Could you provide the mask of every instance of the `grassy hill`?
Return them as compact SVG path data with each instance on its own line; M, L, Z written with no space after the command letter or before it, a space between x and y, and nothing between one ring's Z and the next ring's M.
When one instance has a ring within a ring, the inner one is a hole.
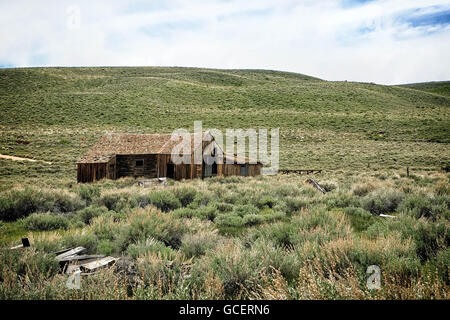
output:
M36 163L21 164L0 159L0 184L17 178L24 179L45 177L75 179L74 162L105 132L169 132L177 128L193 129L193 120L202 120L205 128L280 128L280 164L282 168L317 168L327 170L345 170L360 171L368 168L401 168L407 166L421 168L434 168L447 165L450 160L448 145L450 141L450 96L435 92L446 92L446 85L438 84L429 85L385 86L364 83L342 82L330 82L299 74L264 70L228 70L154 67L118 68L33 68L0 70L0 154L34 158L52 162L52 166Z
M433 82L417 83L401 85L401 87L414 89L427 92L449 97L450 95L450 81L444 81L440 82Z

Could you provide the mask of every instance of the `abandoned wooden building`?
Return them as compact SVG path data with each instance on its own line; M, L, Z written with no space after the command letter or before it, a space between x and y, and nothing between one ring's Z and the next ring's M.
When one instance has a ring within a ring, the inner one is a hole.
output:
M184 143L181 137L177 140L171 139L172 134L126 134L110 133L103 136L77 163L77 182L91 182L106 178L111 180L129 176L133 177L154 178L166 177L178 180L210 177L215 176L228 176L232 175L251 176L261 175L262 162L234 155L225 154L209 132L195 134L190 134L190 146L181 145L180 150L189 150L180 152L182 156L191 158L190 164L185 163L175 164L172 160L172 151L175 146ZM203 159L199 165L194 163L194 141L201 141L196 148L201 148L201 154L213 156L217 154L224 154L212 164L207 164ZM200 136L200 140L196 139L195 135ZM221 153L215 153L220 149Z

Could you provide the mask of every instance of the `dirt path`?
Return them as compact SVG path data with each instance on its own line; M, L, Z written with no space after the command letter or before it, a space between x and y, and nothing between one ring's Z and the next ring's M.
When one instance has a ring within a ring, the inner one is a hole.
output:
M47 162L42 160L38 160L27 158L18 157L14 156L4 155L0 154L0 159L6 159L16 161L23 161L38 162L42 162L48 164L52 164L51 162Z

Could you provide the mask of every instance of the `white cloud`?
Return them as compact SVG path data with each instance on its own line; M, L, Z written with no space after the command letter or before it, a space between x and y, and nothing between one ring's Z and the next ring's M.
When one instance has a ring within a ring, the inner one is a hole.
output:
M344 9L337 0L305 1L233 0L217 1L34 1L0 1L0 65L29 66L91 66L144 65L189 66L221 68L254 68L284 70L307 74L330 80L348 80L374 82L387 84L450 79L450 22L439 26L427 25L414 28L397 19L399 14L420 8L437 11L443 5L450 11L449 0L417 0L375 1L362 5ZM67 8L74 5L80 7L80 29L67 28L69 18Z

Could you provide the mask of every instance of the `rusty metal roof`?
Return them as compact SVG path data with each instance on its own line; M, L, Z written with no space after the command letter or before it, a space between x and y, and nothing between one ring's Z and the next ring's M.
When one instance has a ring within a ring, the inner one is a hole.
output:
M183 144L184 140L181 136L172 138L172 134L141 134L119 133L108 133L101 137L97 143L76 163L103 163L107 162L116 155L151 154L171 154L175 146L179 145L180 154L191 154L194 149L194 142L209 141L212 137L209 132L204 132L201 137L201 133L190 134L190 146ZM233 155L225 155L226 158L233 157ZM249 162L248 157L244 161ZM234 156L237 162L237 156Z

